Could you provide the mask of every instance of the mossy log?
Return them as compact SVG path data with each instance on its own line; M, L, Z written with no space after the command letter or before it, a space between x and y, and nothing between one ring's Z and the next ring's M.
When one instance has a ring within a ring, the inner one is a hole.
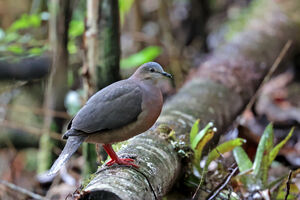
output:
M176 132L176 138L187 142L190 129L195 120L199 118L201 128L211 120L218 129L218 133L213 142L218 142L218 136L222 134L247 104L286 42L291 39L296 48L300 33L300 4L298 0L282 1L265 0L262 6L255 6L253 16L249 16L249 21L245 26L243 31L239 33L223 46L213 52L209 58L192 74L187 82L171 100L165 103L162 113L155 125L163 124L168 126ZM161 199L173 185L177 178L183 173L182 169L187 163L183 165L178 152L162 133L160 129L155 128L129 140L128 145L118 152L119 155L136 155L136 162L140 167L139 169L117 166L101 169L84 189L80 199L119 199L123 200L156 199Z

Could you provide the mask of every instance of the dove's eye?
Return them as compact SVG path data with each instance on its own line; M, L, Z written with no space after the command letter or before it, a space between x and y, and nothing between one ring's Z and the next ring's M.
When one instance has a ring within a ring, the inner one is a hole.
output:
M150 72L155 72L154 68L150 68Z

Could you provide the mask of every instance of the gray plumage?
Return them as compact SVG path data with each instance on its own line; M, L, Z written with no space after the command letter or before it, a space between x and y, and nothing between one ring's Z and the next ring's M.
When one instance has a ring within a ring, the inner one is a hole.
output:
M69 123L67 132L64 134L63 138L68 140L62 152L47 174L51 175L57 173L58 171L78 148L82 142L101 143L106 144L107 152L115 158L112 163L122 164L136 166L125 159L119 158L111 148L111 143L122 141L148 130L155 122L161 111L163 101L161 92L157 85L158 80L165 76L171 78L171 75L165 72L159 64L154 62L150 62L139 67L135 73L129 78L112 84L101 90L92 96Z
M57 173L59 170L66 162L76 151L83 142L85 139L85 137L83 136L72 136L70 137L69 137L65 146L59 157L54 163L51 168L48 172L48 175L52 175Z
M142 110L141 106L142 102L142 95L141 88L133 81L123 80L110 85L102 90L93 95L87 102L85 106L79 111L71 122L70 128L79 131L67 132L64 136L65 139L69 136L80 134L80 132L84 132L86 134L97 133L103 130L119 128L136 120L138 116Z

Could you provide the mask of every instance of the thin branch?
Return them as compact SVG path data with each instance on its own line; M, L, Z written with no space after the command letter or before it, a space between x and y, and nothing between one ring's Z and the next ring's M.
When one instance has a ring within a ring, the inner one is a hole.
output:
M260 93L262 88L267 81L269 81L272 75L278 67L281 62L287 53L290 48L292 44L292 40L288 40L282 49L272 66L268 72L259 86L255 93L252 97L247 105L245 110L250 110L254 103Z
M25 195L37 200L46 200L46 198L30 191L24 188L23 188L11 183L4 180L0 180L0 184L4 185L10 189L17 192Z
M287 200L289 195L290 189L290 180L292 176L292 170L290 170L289 173L288 178L286 184L286 191L285 200Z
M218 194L224 189L231 179L234 174L235 174L238 169L238 167L235 167L232 171L232 172L228 174L225 178L216 188L216 189L211 192L206 199L207 200L212 200L217 197Z

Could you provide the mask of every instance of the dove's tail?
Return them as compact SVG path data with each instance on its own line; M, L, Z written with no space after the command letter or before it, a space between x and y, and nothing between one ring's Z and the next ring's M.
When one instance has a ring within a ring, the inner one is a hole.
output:
M49 176L57 173L59 170L69 159L76 151L86 138L85 136L69 136L66 144L63 150L56 161L54 163L48 173Z

